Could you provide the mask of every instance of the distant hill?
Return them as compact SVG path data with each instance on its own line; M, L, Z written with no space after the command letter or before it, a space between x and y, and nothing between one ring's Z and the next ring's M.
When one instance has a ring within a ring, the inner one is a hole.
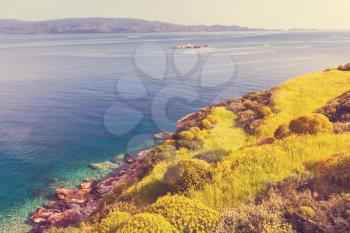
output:
M209 26L205 25L186 25L174 24L157 21L151 21L127 18L73 18L69 19L64 19L41 21L32 21L34 22L6 19L0 19L0 34L62 34L85 33L136 33L159 32L209 32L232 31L262 30L260 29L250 28L233 25L228 26L222 25L213 25Z

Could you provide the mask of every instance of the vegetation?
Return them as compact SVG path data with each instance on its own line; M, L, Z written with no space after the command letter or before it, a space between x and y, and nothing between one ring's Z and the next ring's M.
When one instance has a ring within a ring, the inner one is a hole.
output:
M162 161L169 161L173 160L175 155L176 155L176 148L174 145L173 146L169 140L168 142L158 146L154 147L147 158L149 164L153 166L154 165Z
M172 196L166 196L158 199L156 203L151 205L147 209L147 211L160 214L164 217L181 232L188 233L196 232L201 233L211 232L215 229L217 224L219 220L219 216L218 212L210 208L195 200L192 200L183 196L177 195Z
M168 168L168 169L164 176L164 181L168 186L170 191L177 193L181 192L185 192L191 189L198 190L202 188L205 184L211 181L213 175L212 170L210 166L207 162L200 160L190 159L192 160L183 160Z
M282 212L275 209L273 205L268 205L271 203L265 203L260 205L248 204L242 204L238 205L235 209L228 210L224 212L221 216L221 220L216 232L219 233L235 232L244 233L293 233L293 229L291 225L285 219ZM276 202L281 201L277 199Z
M236 100L228 100L219 104L203 109L187 118L181 124L173 138L152 149L147 162L153 168L143 175L141 180L132 186L117 192L120 200L137 205L117 204L114 198L90 221L77 228L67 228L74 233L78 228L83 232L148 232L189 232L289 233L294 232L317 233L350 232L350 158L349 154L350 130L349 104L350 72L330 71L306 75L288 81L276 88L266 91L248 94ZM53 228L49 233L66 233L61 229Z
M331 122L329 121L327 117L321 114L310 114L312 115L307 115L299 117L291 121L289 125L289 128L292 133L301 134L312 134L310 135L321 133L328 133L332 132L333 126Z
M131 219L131 215L129 213L123 212L119 212L115 211L117 212L111 212L109 215L102 219L98 226L98 232L101 233L114 233L122 224Z
M145 213L141 213L136 215L132 217L127 221L119 228L116 231L116 233L147 233L151 232L158 233L176 233L178 232L175 227L170 224L165 218L158 214Z
M283 124L279 126L274 133L274 137L277 139L281 139L286 137L290 135L291 133L289 129L289 126L287 124Z

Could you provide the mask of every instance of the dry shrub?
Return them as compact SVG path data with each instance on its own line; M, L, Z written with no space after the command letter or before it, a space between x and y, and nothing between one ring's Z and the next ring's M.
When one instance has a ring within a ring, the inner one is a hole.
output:
M277 139L282 139L290 135L290 133L289 128L287 124L283 124L281 125L276 129L274 133L274 137Z
M289 125L289 128L292 133L301 134L308 134L312 135L320 133L328 133L332 132L333 126L331 122L329 121L327 117L321 114L310 114L312 115L307 115L299 117L291 121Z
M296 177L290 177L279 183L270 187L268 190L257 199L258 206L269 206L273 213L281 212L287 222L291 224L296 232L311 233L337 233L350 232L350 197L349 193L345 194L334 194L330 196L323 195L324 193L315 192L313 185L313 177L303 175Z
M273 114L272 105L273 107L273 98L272 91L263 91L261 92L250 93L238 99L233 100L222 103L222 105L226 105L228 110L235 112L237 116L236 125L244 129L247 133L254 134L259 133L259 127L263 124L265 120Z
M229 210L224 212L221 216L221 220L215 233L228 233L226 232L235 233L293 233L292 226L285 220L281 211L274 209L274 205L269 205L269 203L264 203L260 205L250 204L241 204L234 209ZM274 200L277 201L282 201L280 200Z

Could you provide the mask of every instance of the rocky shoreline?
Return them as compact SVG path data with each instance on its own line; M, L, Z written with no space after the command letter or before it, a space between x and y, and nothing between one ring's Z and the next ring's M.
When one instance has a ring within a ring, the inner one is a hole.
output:
M117 187L124 188L133 184L140 180L144 174L143 173L149 165L147 162L147 157L149 153L149 150L143 150L136 157L126 156L123 159L125 164L106 177L98 180L84 181L78 188L74 189L59 188L55 190L55 195L57 200L44 207L37 208L35 212L31 214L30 218L34 224L34 226L31 233L42 233L47 229L54 226L62 227L76 224L83 220L85 220L99 210L103 205L104 197L115 193Z

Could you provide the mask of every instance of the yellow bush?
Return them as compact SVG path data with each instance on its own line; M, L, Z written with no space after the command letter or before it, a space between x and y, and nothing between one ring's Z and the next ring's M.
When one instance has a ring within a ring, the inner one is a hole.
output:
M209 129L213 127L213 124L207 119L203 119L201 123L201 126L205 129Z
M192 133L193 133L194 137L195 137L200 133L201 129L198 127L191 127L188 131Z
M97 229L96 230L96 226L92 225L87 225L89 224L82 223L80 227L73 227L59 228L55 227L51 228L46 232L48 233L99 233Z
M50 229L47 233L82 233L82 231L78 228L74 227L60 228L58 228L54 227Z
M208 115L206 119L212 124L216 124L219 120L220 115L218 114L222 114L216 110L218 109L214 109L214 111L213 109L210 115Z
M316 213L315 210L311 207L307 206L304 206L300 207L300 210L303 215L310 217L314 217Z
M208 233L213 231L217 225L219 220L219 216L218 212L206 206L200 202L196 200L192 200L180 195L176 195L172 196L168 195L158 199L157 202L147 207L146 210L150 212L160 214L164 217L174 226L182 233L190 233L194 232L199 233Z
M117 212L111 212L108 216L101 220L101 221L98 228L99 228L99 233L114 233L117 228L123 223L131 218L131 216L129 213L116 211Z
M205 184L211 181L212 177L212 170L209 164L202 160L190 159L192 160L183 160L168 168L168 169L164 176L164 181L169 187L170 191L175 192L184 192L190 190L190 189L197 190L201 189Z
M273 112L271 108L267 106L260 106L259 108L258 106L257 113L258 117L264 119L268 117L273 114Z
M177 229L168 222L165 218L158 214L146 213L142 213L140 214L134 215L130 220L124 223L121 227L117 229L116 233L151 233L149 232L156 233L179 233Z
M178 139L183 140L191 141L192 140L196 137L195 136L191 131L183 131L178 134Z
M156 164L161 161L169 161L173 160L176 154L176 148L174 145L166 143L164 143L162 144L157 146L152 149L147 157L147 161L149 164L149 165L153 167Z
M307 115L299 117L295 119L290 122L289 127L290 131L297 134L308 134L313 135L319 133L328 133L332 132L333 126L332 124L327 117L321 114L309 114L311 115Z

